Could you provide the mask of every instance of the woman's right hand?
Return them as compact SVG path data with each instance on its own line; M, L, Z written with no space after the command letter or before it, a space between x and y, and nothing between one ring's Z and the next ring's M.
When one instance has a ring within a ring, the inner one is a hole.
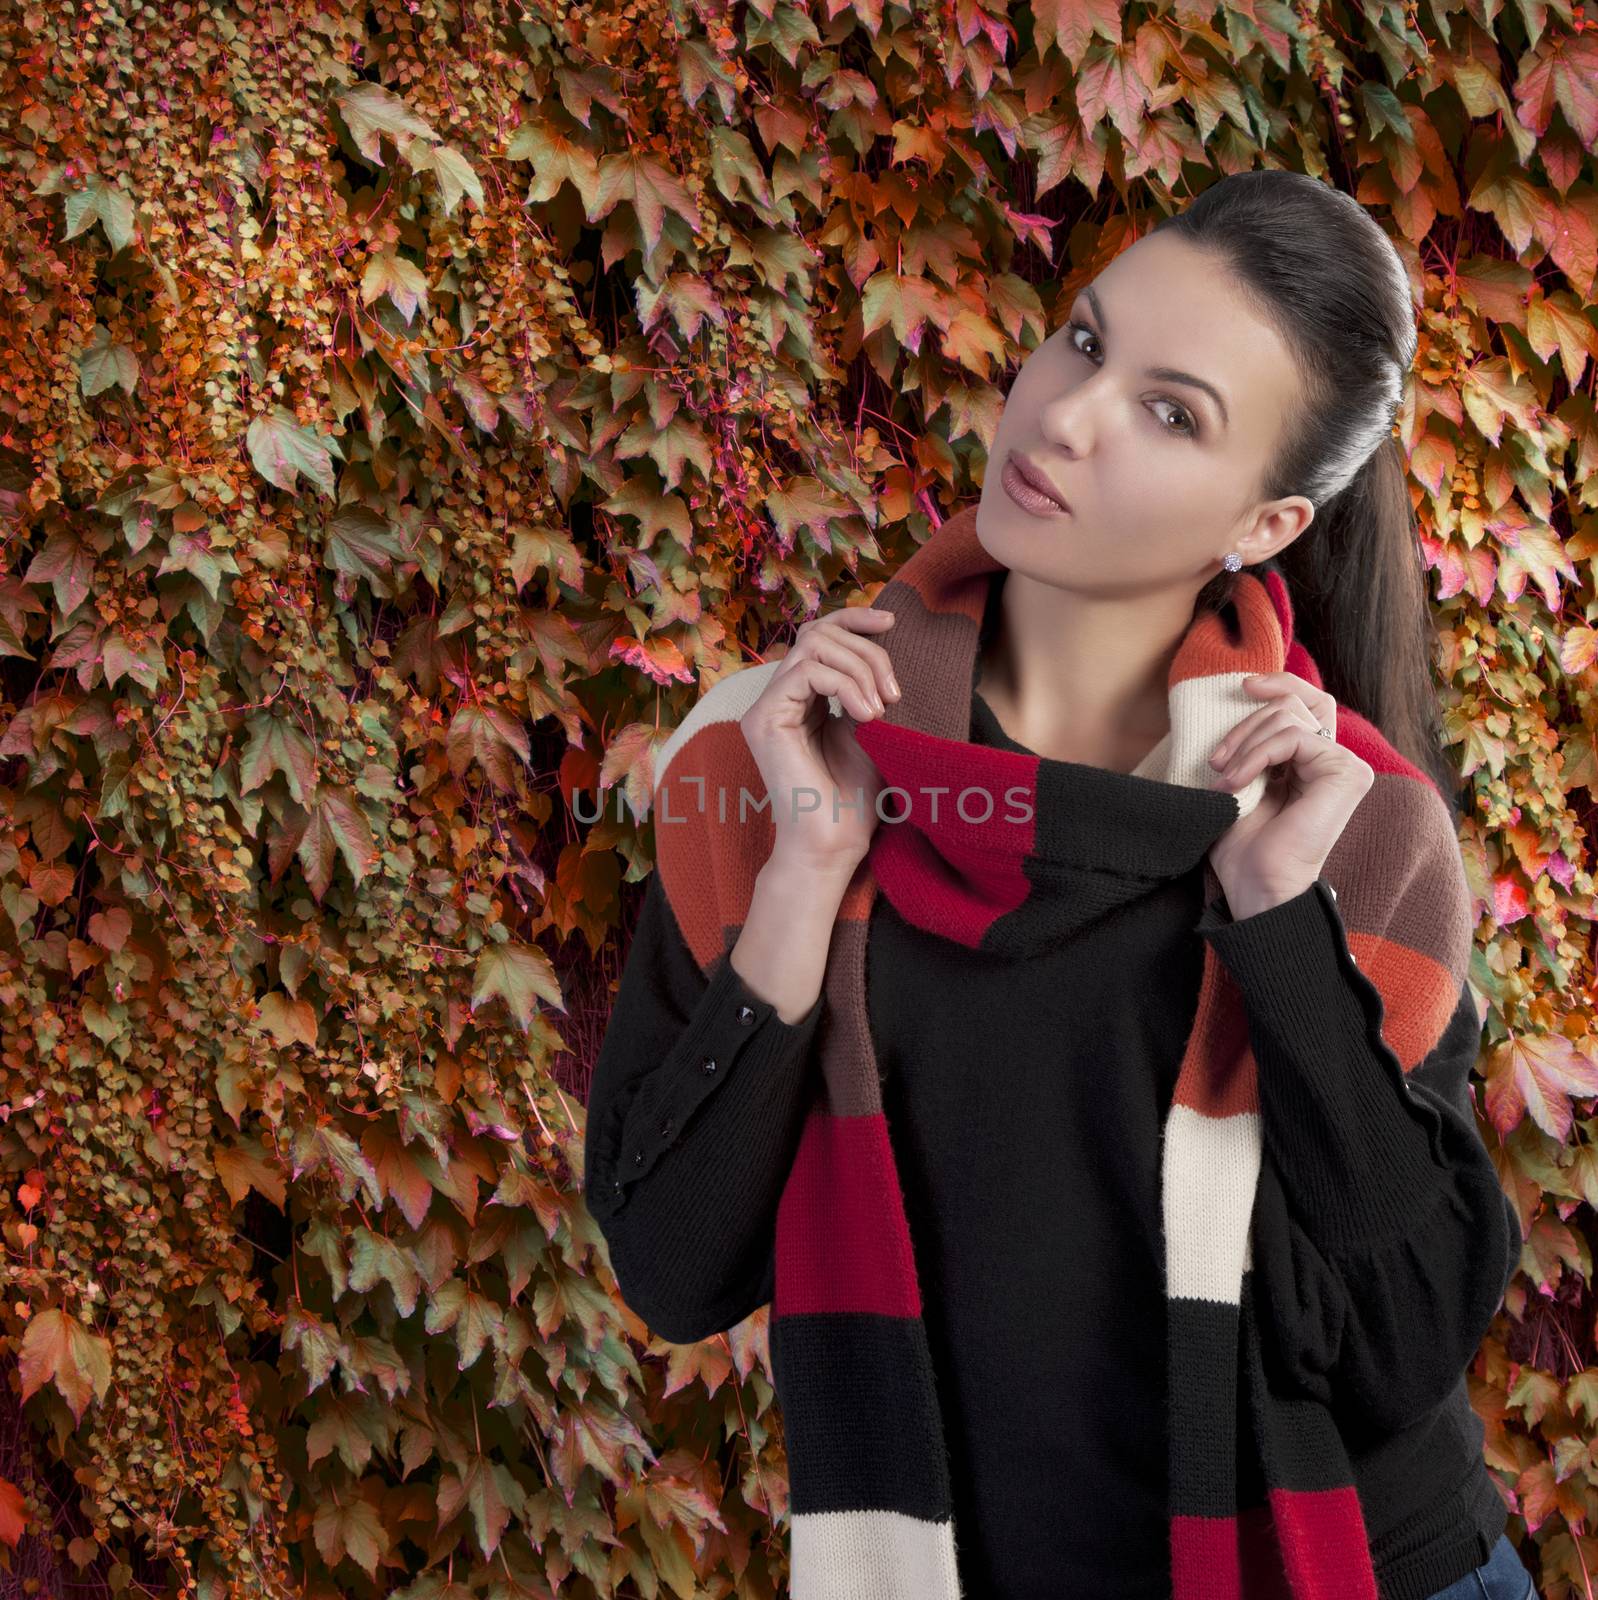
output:
M760 695L739 721L744 737L768 790L776 833L775 852L818 868L850 873L867 852L878 821L876 805L883 783L876 766L860 747L845 718L831 716L827 698L834 695L858 722L885 714L885 702L901 698L886 649L866 635L886 632L895 614L870 607L844 607L801 624L794 642Z

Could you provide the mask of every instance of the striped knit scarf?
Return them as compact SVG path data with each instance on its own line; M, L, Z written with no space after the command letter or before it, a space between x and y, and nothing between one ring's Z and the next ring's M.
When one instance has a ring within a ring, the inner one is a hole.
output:
M1000 952L1025 947L1031 878L1074 822L1050 796L1063 763L969 742L970 697L978 635L994 560L976 540L974 503L948 519L901 567L874 603L897 618L880 634L903 692L880 719L850 726L889 787L872 846L844 895L828 955L817 1092L779 1208L769 1354L785 1427L790 1479L792 1593L801 1600L952 1600L959 1595L949 1471L914 1256L883 1107L865 997L865 945L872 900L879 887L904 918L974 948ZM1285 1204L1263 1154L1256 1070L1240 993L1207 941L1197 1009L1164 1128L1161 1173L1168 1321L1170 1547L1174 1600L1375 1600L1377 1590L1349 1456L1331 1411L1319 1400L1274 1391L1256 1317L1255 1257L1278 1259L1279 1239L1262 1247L1255 1215ZM1362 718L1340 707L1337 738L1371 763L1378 777L1326 864L1354 954L1384 997L1383 1037L1407 1071L1437 1043L1457 1000L1469 944L1448 888L1462 884L1453 815L1434 786ZM736 671L711 687L661 749L654 794L681 823L656 828L658 870L697 962L706 972L734 945L774 834L763 783L737 725L776 669L776 661ZM1260 705L1240 688L1243 675L1287 669L1320 687L1319 671L1292 633L1292 610L1280 576L1241 574L1231 619L1201 612L1180 644L1169 673L1169 732L1136 770L1137 776L1213 791L1209 755L1224 734ZM1264 775L1237 793L1214 792L1241 817L1260 802ZM1206 856L1207 898L1223 894ZM739 787L757 803L740 821Z

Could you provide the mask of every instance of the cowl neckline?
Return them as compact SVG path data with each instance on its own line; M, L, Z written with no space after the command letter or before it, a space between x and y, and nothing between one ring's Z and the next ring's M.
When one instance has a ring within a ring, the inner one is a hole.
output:
M1197 614L1175 655L1170 674L1171 727L1166 735L1130 774L1040 755L1011 740L975 687L982 644L997 621L997 602L1006 571L977 541L973 504L952 516L900 568L874 603L895 613L896 625L880 636L904 692L882 717L850 725L887 785L868 860L882 894L909 923L975 948L1022 956L1074 935L1203 864L1210 847L1263 793L1263 777L1236 793L1215 787L1208 756L1225 733L1259 704L1240 688L1243 675L1282 668L1291 624L1279 612L1286 599L1246 574L1226 612Z

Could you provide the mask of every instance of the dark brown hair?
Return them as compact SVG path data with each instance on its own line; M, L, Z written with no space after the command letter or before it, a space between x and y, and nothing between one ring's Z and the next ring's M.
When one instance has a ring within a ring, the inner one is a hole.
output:
M1205 189L1184 210L1158 220L1151 232L1171 231L1212 254L1261 316L1275 327L1293 355L1302 380L1300 397L1258 491L1261 499L1302 494L1315 504L1314 520L1295 541L1252 570L1281 572L1293 604L1294 632L1317 662L1327 692L1375 725L1394 748L1436 783L1458 818L1462 810L1460 776L1443 743L1434 673L1436 643L1406 462L1392 429L1418 343L1408 274L1393 244L1364 206L1333 186L1301 173L1273 169L1231 174ZM1201 590L1194 609L1224 609L1237 577L1223 571Z

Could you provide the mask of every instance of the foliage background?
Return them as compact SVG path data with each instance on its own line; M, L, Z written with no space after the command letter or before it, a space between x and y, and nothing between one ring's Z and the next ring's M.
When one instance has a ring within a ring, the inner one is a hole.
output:
M1426 539L1450 740L1478 801L1461 837L1480 910L1481 1124L1527 1232L1522 1268L1470 1374L1494 1472L1545 1600L1598 1587L1598 1360L1592 1279L1598 1180L1598 1051L1592 1032L1598 621L1598 426L1594 414L1598 39L1565 0L984 3L442 0L14 4L0 14L0 550L0 1580L8 1595L374 1596L773 1595L785 1587L785 1467L762 1314L699 1347L664 1346L620 1303L580 1191L582 1096L650 856L650 755L710 681L781 644L824 599L867 598L940 516L975 494L1010 370L1056 324L1078 282L1213 175L1268 164L1305 170L1355 192L1391 230L1424 294L1422 355L1402 424Z

